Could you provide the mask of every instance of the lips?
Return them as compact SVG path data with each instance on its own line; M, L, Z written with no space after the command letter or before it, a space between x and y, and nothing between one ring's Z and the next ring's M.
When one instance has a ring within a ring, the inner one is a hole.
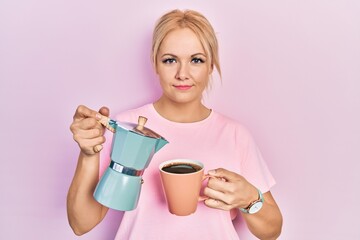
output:
M174 85L175 88L179 90L184 90L182 91L190 89L192 86L193 85Z

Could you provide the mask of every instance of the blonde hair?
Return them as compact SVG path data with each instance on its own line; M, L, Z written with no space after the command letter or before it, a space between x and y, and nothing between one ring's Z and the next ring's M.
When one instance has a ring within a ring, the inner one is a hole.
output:
M196 11L192 10L186 10L182 11L177 9L169 12L163 15L158 21L155 26L153 33L152 48L151 56L155 69L157 65L157 54L163 40L169 32L178 29L184 28L188 28L194 32L197 36L201 43L205 51L205 53L210 59L210 63L212 67L215 66L220 77L221 77L221 72L219 60L218 49L218 42L213 28L208 20L200 13Z

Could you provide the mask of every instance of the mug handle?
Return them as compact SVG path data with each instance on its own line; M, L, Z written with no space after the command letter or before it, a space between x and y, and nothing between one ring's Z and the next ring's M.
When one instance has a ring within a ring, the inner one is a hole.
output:
M200 201L204 201L208 199L210 197L205 196L201 196L201 194L198 199L199 203ZM205 176L204 174L202 181L203 181L211 177L213 177L207 174Z

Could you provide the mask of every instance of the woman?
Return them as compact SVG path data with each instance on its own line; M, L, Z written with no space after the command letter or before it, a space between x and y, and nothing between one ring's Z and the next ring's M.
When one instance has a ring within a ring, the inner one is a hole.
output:
M217 41L213 28L204 16L197 12L174 10L161 17L154 30L152 53L154 68L159 78L163 93L161 97L153 103L117 115L117 121L136 122L139 115L147 116L148 120L147 126L163 135L170 143L154 156L143 176L145 180L137 208L133 211L125 212L117 234L116 239L238 239L230 214L240 212L245 220L251 232L260 239L275 239L280 235L282 224L282 217L279 209L269 190L275 183L248 131L240 124L206 107L202 102L202 94L207 87L214 68L221 74L219 62ZM80 235L89 231L103 219L108 209L95 201L92 195L99 178L99 165L108 163L100 161L99 147L105 142L104 129L98 122L102 115L109 116L109 111L106 107L100 108L99 113L84 106L79 106L76 110L71 128L74 138L80 148L78 164L68 195L67 203L69 223L76 234ZM174 158L187 158L199 160L203 162L209 174L215 176L209 180L204 192L208 199L203 204L199 204L197 211L190 216L178 217L169 213L162 192L157 166L162 162Z

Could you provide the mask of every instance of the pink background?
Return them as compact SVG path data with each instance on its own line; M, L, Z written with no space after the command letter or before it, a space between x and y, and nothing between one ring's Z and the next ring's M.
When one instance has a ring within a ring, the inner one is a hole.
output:
M185 0L119 1L8 0L0 2L0 107L1 111L0 224L0 239L78 239L68 226L66 214L66 194L75 168L78 151L69 129L76 106L82 103L96 109L103 105L109 106L113 114L154 100L160 92L156 77L152 71L149 58L151 33L155 20L166 11L175 8L192 8L205 14L212 23L219 37L223 80L221 85L216 74L213 88L204 98L209 106L242 122L252 131L278 183L272 191L282 210L284 223L281 239L301 240L306 239L360 239L358 224L360 212L359 198L360 166L360 2L356 0L270 1L216 1ZM121 214L112 210L104 221L94 230L79 239L113 239ZM243 239L253 239L243 231ZM240 222L235 222L240 232L242 227Z

